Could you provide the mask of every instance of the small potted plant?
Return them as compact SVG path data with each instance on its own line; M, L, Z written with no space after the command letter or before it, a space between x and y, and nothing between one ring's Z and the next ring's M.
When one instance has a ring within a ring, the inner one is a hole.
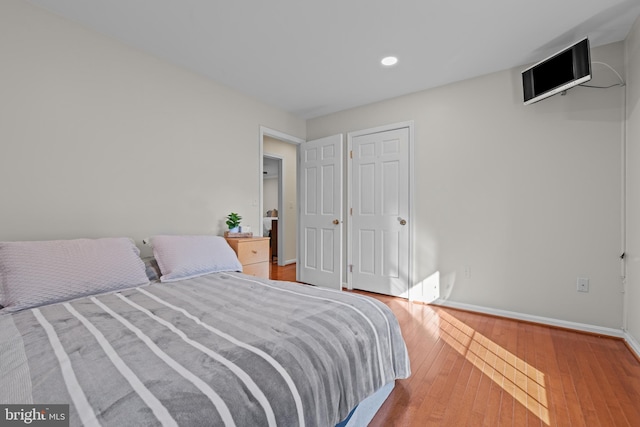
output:
M230 234L231 233L238 233L240 230L240 223L242 218L239 214L231 212L227 217L226 224L228 226Z

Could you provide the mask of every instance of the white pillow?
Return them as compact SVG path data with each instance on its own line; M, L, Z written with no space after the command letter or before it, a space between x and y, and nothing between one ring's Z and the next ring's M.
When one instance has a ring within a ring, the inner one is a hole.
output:
M0 242L0 305L4 306L3 311L16 311L32 307L125 288L129 288L149 283L143 262L139 256L139 250L129 238L103 238L101 239L89 239L19 242Z
M162 273L161 282L169 282L196 277L216 272L233 271L242 271L242 267L235 253L223 237L217 236L200 235L188 236L172 236L163 235L151 237L153 252Z

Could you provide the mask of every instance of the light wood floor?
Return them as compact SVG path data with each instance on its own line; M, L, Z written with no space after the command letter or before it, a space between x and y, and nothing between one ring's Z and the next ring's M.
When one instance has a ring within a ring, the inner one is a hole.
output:
M591 335L512 320L409 302L403 299L366 293L388 305L398 318L410 355L412 374L410 378L396 381L396 387L372 421L371 426L546 426L640 426L640 362L621 340ZM295 281L295 264L284 267L272 266L272 279Z
M296 264L292 264L284 266L279 266L273 263L270 263L270 279L277 280L292 281L296 282Z

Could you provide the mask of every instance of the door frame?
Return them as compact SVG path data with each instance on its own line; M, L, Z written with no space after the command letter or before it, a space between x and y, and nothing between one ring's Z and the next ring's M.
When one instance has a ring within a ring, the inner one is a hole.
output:
M259 128L259 188L259 197L258 202L253 205L259 206L259 215L257 223L259 225L260 235L262 237L262 220L264 215L263 196L263 172L264 142L264 137L266 136L291 144L296 145L296 156L297 158L300 145L306 140L260 125ZM286 218L279 218L278 235L278 242L284 243L284 234ZM279 243L278 254L278 265L282 266L285 265L284 252L284 244ZM296 261L299 257L299 236L296 236ZM299 216L299 211L297 206L295 210L296 217ZM283 207L279 207L279 214L284 212ZM299 186L296 186L296 191L299 196ZM280 179L284 180L284 176Z
M346 190L347 194L346 219L347 261L345 265L346 269L345 276L347 280L346 289L353 290L353 274L348 266L353 265L353 228L351 218L349 211L353 205L353 182L352 159L350 154L353 146L353 138L365 135L407 128L409 135L408 147L409 181L409 209L410 216L408 224L409 228L408 267L408 284L407 295L409 300L413 300L412 292L414 275L413 268L414 234L415 229L413 225L415 220L414 201L415 178L414 169L414 121L410 120L356 131L347 133L347 186Z

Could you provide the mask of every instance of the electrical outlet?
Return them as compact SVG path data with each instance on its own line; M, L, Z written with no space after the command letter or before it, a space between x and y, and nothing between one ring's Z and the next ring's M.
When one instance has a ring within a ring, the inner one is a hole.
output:
M465 266L464 269L464 274L465 278L470 278L471 276L471 270L469 266Z
M589 292L589 279L587 278L582 278L578 277L577 280L577 291L580 292Z

